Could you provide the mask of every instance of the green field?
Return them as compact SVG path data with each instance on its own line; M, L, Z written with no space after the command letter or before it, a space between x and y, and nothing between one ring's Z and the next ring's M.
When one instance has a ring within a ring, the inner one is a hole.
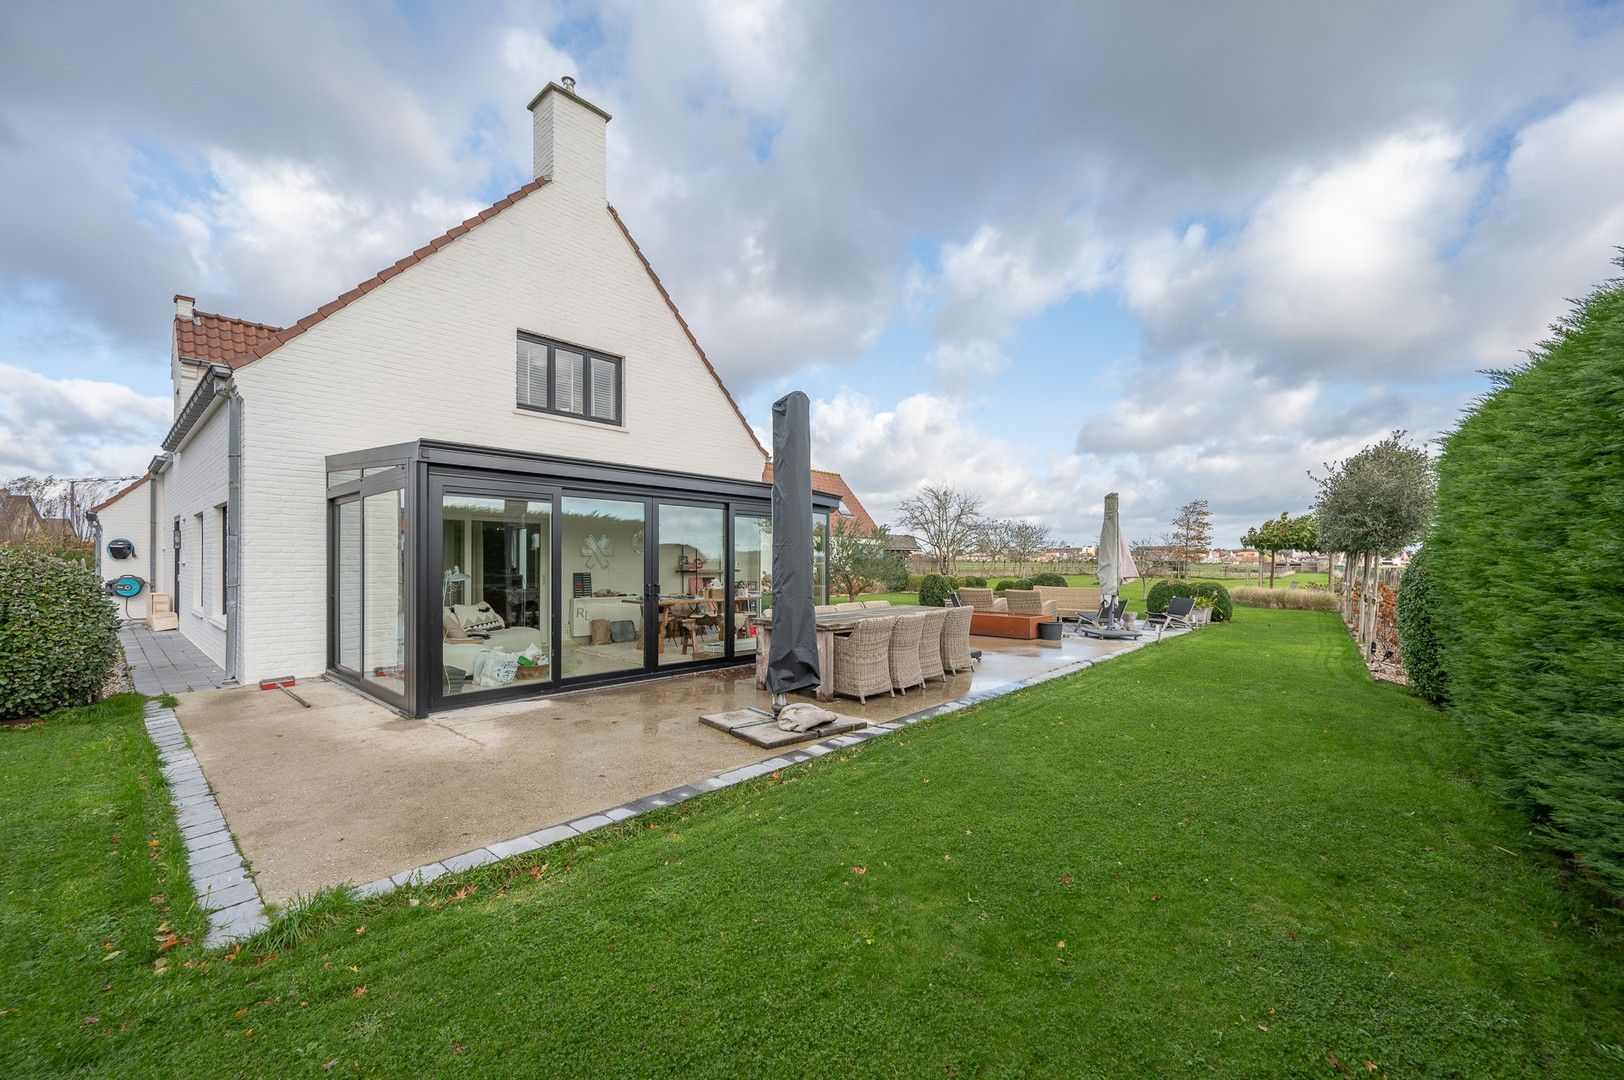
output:
M0 963L0 1076L617 1075L1015 1075L1600 1076L1624 1073L1624 927L1529 841L1525 826L1486 792L1461 731L1401 688L1371 682L1334 614L1246 609L1237 620L573 842L366 905L339 905L300 942L258 943L232 959L183 943L159 953L166 932L199 933L135 697L0 733Z

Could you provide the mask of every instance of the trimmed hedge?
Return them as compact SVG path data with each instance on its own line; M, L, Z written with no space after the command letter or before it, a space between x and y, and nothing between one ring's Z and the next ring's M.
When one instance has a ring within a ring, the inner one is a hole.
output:
M1624 551L1624 284L1615 280L1583 300L1520 369L1496 375L1498 388L1475 406L1443 446L1434 532L1427 542L1439 610L1449 612L1441 664L1453 708L1482 744L1505 794L1531 817L1544 840L1624 896L1624 590L1618 582Z
M0 548L0 721L40 716L59 708L93 702L101 692L117 657L117 617L98 576L85 566L30 549Z
M1034 575L1028 579L1033 587L1041 586L1052 587L1068 587L1069 583L1063 575L1052 572L1043 572Z
M918 593L918 601L920 605L928 607L942 607L953 587L951 582L946 576L936 573L924 575Z
M1028 590L1033 586L1030 578L1013 578L1000 580L993 588L995 593L1002 593L1010 589L1023 590Z
M1212 600L1212 622L1233 621L1233 601L1227 589L1220 584L1213 582L1195 582L1162 580L1151 586L1146 595L1146 608L1149 613L1165 612L1172 597L1187 597L1208 598Z
M986 580L984 577L975 575L963 575L957 578L957 585L961 587L986 587Z
M1424 545L1412 558L1400 580L1396 604L1396 619L1400 642L1401 659L1412 687L1425 699L1435 704L1444 704L1447 700L1447 679L1442 666L1442 636L1439 629L1443 622L1438 616L1438 591L1431 576L1429 551Z

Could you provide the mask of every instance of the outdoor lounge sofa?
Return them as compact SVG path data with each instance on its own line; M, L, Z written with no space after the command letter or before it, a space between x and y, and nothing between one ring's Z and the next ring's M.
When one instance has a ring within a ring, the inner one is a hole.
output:
M962 587L957 591L962 605L971 607L978 611L987 612L1003 612L1008 609L1005 599L996 596L991 588Z
M1056 601L1046 600L1038 590L1020 590L1010 589L1005 592L1006 609L1009 614L1032 616L1056 616L1058 605Z
M1053 601L1056 605L1055 614L1063 618L1073 618L1083 615L1094 615L1099 610L1102 597L1099 587L1060 587L1039 585L1033 588L1046 602Z

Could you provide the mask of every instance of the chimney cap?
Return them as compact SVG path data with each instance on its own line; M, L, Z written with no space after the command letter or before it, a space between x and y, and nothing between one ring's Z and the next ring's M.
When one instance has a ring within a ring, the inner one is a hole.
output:
M549 82L532 100L526 107L533 112L546 95L552 92L557 92L595 113L607 121L612 119L611 115L601 108L578 95L574 90L574 78L569 76L563 76L561 82Z

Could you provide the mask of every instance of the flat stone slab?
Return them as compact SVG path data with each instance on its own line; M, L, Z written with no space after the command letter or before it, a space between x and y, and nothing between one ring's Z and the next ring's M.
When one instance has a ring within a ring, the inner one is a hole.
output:
M819 740L866 727L868 722L838 715L836 720L809 731L784 731L771 718L753 710L743 709L700 716L701 723L740 738L756 746L767 749Z

